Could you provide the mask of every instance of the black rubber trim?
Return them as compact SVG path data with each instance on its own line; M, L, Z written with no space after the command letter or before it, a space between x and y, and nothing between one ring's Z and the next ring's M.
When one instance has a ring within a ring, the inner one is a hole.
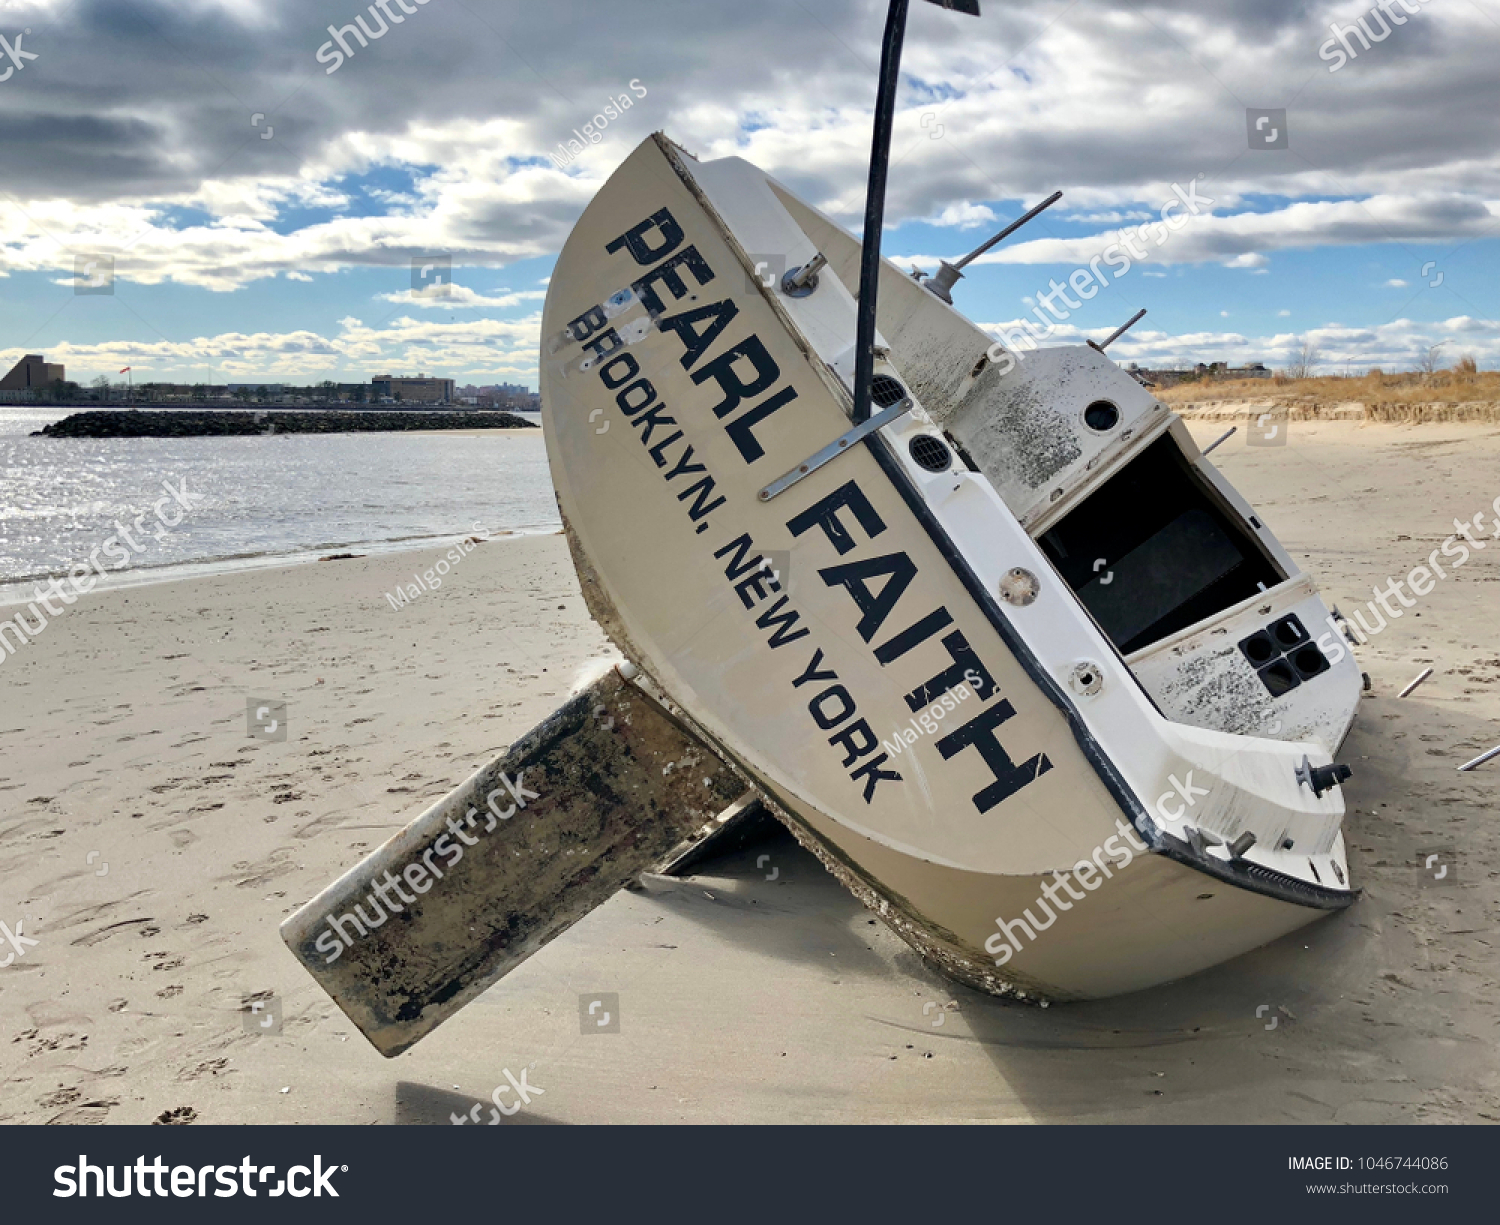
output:
M1326 910L1341 909L1353 903L1359 892L1319 888L1272 869L1240 860L1230 866L1195 854L1188 845L1162 832L1087 726L1075 705L1069 700L1060 683L1041 665L935 516L879 431L863 439L872 455L972 597L1035 684L1066 717L1075 740L1104 785L1152 850L1224 882L1293 904Z

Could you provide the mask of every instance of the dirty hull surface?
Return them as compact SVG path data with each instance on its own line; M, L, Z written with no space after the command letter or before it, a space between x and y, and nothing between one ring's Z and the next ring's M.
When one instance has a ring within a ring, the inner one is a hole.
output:
M286 921L281 934L298 958L383 1055L398 1055L701 828L745 788L737 775L685 733L661 707L611 671L426 812Z

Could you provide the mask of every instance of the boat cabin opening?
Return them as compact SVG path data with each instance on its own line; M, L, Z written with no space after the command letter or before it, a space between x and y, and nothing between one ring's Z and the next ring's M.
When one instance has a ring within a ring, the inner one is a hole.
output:
M1163 435L1037 540L1056 568L1122 654L1135 652L1278 584L1287 578L1239 517L1195 471L1171 437Z

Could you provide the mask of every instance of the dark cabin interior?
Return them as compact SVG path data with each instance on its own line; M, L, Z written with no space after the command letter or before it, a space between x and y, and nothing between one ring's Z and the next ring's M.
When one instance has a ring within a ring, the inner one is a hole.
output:
M1283 581L1285 577L1241 521L1225 509L1192 469L1171 436L1162 436L1037 540L1040 546L1122 654L1130 654Z

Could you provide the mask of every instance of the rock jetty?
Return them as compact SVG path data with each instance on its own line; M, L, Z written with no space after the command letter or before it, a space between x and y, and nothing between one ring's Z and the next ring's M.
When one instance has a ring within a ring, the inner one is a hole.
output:
M516 414L494 410L454 411L417 410L375 411L315 410L144 411L140 410L79 412L34 432L33 436L68 438L225 436L241 435L539 428L537 423Z

